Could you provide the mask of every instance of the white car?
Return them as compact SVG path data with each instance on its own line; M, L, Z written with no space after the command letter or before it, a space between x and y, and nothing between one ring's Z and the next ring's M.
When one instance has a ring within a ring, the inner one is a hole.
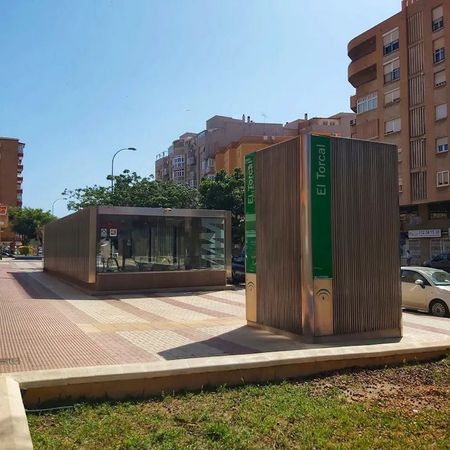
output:
M444 317L449 317L450 305L450 274L442 270L426 267L406 266L401 268L402 304L404 308L419 310L428 312L435 316Z

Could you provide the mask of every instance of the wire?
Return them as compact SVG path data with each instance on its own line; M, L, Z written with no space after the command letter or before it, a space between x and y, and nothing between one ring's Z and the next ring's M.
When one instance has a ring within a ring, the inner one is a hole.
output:
M73 404L75 405L71 405L56 407L40 409L25 409L25 412L28 413L38 413L51 411L69 409L74 409L78 406L81 406L81 404Z

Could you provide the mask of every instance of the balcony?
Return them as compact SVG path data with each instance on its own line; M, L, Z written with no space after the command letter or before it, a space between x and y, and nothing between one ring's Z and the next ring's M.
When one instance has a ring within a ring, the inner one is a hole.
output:
M356 113L357 111L357 97L358 96L354 95L350 97L350 107L352 111Z
M17 173L21 173L23 170L23 166L22 164L18 164L17 167Z
M22 194L23 193L23 189L22 188L18 188L17 190L17 194Z
M368 55L360 59L351 63L348 68L348 79L351 84L356 88L360 86L377 78L377 65L372 55Z
M368 55L376 51L376 37L375 35L368 37L364 34L355 38L349 42L348 47L348 55L352 61L356 61L367 55Z
M18 176L17 178L17 182L20 183L24 182L23 181L23 177L22 176Z

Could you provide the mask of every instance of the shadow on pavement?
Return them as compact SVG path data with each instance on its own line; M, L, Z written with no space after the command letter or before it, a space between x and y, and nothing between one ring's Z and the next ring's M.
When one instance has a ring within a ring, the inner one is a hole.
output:
M30 299L63 299L61 297L35 279L29 274L25 272L8 272L15 280L26 293Z
M169 349L158 353L162 357L167 360L232 355L253 354L257 353L291 351L305 349L333 348L338 347L376 345L374 344L396 343L401 342L400 338L371 339L354 341L344 340L325 343L310 343L303 340L301 336L295 337L287 336L283 334L279 334L249 326L243 326L231 331L200 341Z

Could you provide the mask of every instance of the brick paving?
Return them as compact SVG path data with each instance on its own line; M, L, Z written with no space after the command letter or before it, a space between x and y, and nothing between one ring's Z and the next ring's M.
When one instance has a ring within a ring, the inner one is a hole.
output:
M243 290L157 294L149 296L136 294L102 297L90 296L41 271L41 262L0 261L0 373L85 366L142 363L165 360L263 352L294 350L312 347L299 340L248 327L245 322L245 296ZM411 341L437 343L450 335L450 319L433 318L427 315L406 313L404 317L404 337Z

